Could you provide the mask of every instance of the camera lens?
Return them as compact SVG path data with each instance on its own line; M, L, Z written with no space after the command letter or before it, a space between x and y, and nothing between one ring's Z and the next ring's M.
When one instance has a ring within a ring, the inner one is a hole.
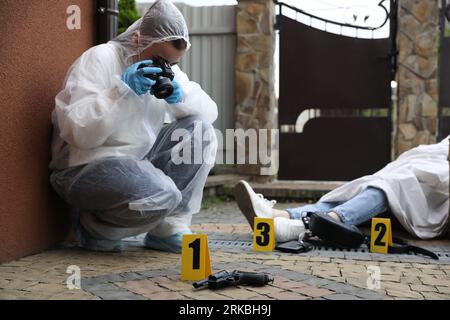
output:
M156 98L160 99L164 99L173 94L174 88L170 80L171 79L161 77L161 78L157 80L156 84L153 87L154 94Z

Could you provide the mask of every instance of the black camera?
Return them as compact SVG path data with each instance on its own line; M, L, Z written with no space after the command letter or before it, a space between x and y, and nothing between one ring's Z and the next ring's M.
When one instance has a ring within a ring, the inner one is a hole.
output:
M168 97L173 94L174 88L172 82L175 75L172 69L170 64L164 59L159 57L159 58L155 59L151 65L144 63L140 64L138 68L139 69L146 67L157 67L163 70L162 72L157 74L150 74L144 76L157 82L152 88L153 94L159 99L164 99Z

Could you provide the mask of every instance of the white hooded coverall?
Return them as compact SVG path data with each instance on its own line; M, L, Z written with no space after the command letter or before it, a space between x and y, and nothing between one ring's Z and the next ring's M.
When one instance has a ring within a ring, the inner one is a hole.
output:
M200 210L203 188L208 174L214 163L217 143L212 124L217 119L217 105L202 89L197 83L190 81L178 66L174 66L175 78L181 85L184 94L182 103L170 104L158 99L149 93L139 96L121 80L121 75L131 64L131 57L135 56L156 42L184 39L189 44L186 25L181 14L170 1L157 1L145 16L132 25L127 31L108 43L93 47L76 60L67 74L63 89L56 97L56 105L52 117L54 128L51 169L51 183L60 196L71 205L81 210L81 223L93 237L99 239L116 240L150 231L153 235L163 237L187 230L193 214ZM192 146L196 143L200 146L203 156L201 163L176 165L171 161L171 151L176 145L187 144ZM171 141L172 133L178 129L183 129L190 133L181 141ZM141 33L141 46L137 52L131 43L131 38L137 31ZM192 135L197 129L203 132L203 136Z

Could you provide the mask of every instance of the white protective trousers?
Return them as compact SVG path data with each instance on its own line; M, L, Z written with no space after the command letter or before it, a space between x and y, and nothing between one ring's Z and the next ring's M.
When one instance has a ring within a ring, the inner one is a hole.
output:
M147 232L157 237L166 237L176 233L188 231L192 216L200 210L203 190L209 172L213 166L217 145L213 127L209 124L198 120L193 115L164 126L150 152L141 161L128 157L110 157L97 160L81 166L55 171L51 176L52 186L65 201L74 207L80 208L82 226L96 239L117 240ZM175 147L191 154L191 163L174 163L171 155ZM178 129L184 129L187 134L179 141L171 141L171 134ZM201 163L195 163L194 154L201 152L205 157Z

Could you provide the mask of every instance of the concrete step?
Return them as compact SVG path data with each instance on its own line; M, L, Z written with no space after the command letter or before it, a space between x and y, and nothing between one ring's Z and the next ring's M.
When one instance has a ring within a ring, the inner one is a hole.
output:
M255 191L262 194L268 198L290 199L303 200L317 200L325 194L334 189L346 183L345 181L295 181L277 180L267 183L260 183L248 181L249 177L236 174L222 174L208 177L205 187L205 196L218 196L222 195L233 196L233 189L236 183L240 180L247 180Z

